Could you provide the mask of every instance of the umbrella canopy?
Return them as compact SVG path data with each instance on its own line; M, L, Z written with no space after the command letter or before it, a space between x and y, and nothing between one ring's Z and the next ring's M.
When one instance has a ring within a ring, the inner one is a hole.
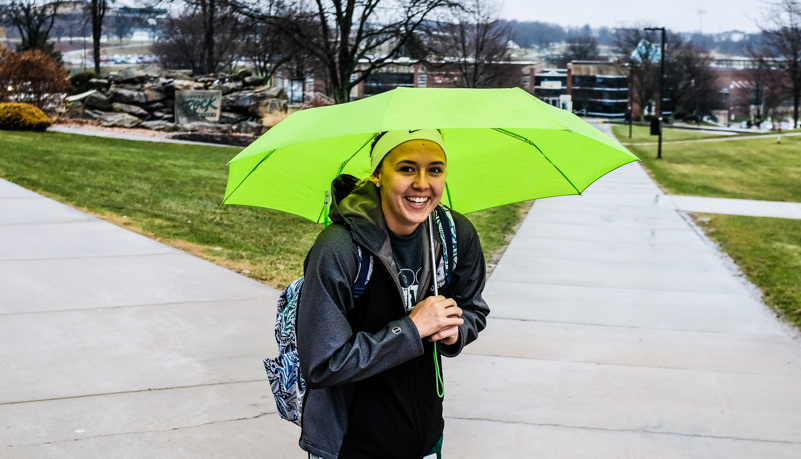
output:
M292 213L320 223L325 218L330 201L329 190L332 180L340 174L347 173L362 178L370 175L370 146L377 133L390 130L441 129L447 157L447 183L442 202L454 210L466 213L515 202L560 195L579 194L596 180L608 172L638 159L623 147L578 117L543 102L521 89L468 89L398 88L375 96L348 103L299 111L290 115L238 154L229 164L229 178L223 203L265 207Z

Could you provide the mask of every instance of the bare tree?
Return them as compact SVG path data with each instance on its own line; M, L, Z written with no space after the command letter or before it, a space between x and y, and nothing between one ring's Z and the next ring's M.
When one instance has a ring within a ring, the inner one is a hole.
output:
M298 45L299 44L273 24L256 19L250 18L246 26L248 32L241 43L239 54L253 63L256 74L268 81L280 68L285 68L294 79L305 79L308 75L319 73L318 64L314 57L308 55L308 51Z
M148 0L150 7L165 3L182 3L187 7L178 16L184 18L191 16L195 18L198 35L197 39L200 46L196 53L199 59L198 63L193 67L197 68L196 72L206 74L214 72L218 64L217 59L220 53L217 49L216 40L218 36L216 28L220 19L219 16L222 11L231 9L235 2L227 0Z
M775 123L781 123L784 118L789 112L786 108L787 93L785 89L788 87L786 74L780 71L773 71L766 74L766 81L763 98L764 116L773 118Z
M215 69L215 27L218 4L218 0L196 0L193 2L187 2L195 5L200 12L203 23L203 35L201 45L201 71L204 73L212 73Z
M617 53L623 56L623 60L629 65L630 73L631 99L643 110L651 102L659 87L659 47L657 43L659 39L655 33L643 31L642 28L632 28L630 29L618 29L615 33L615 45Z
M120 8L112 17L112 27L114 35L117 36L122 44L122 39L130 33L134 25L134 20L127 12L127 8Z
M598 44L595 38L590 35L572 35L568 37L566 57L567 61L588 61L597 60L599 57Z
M590 26L586 25L578 31L572 30L567 34L567 47L562 57L559 62L559 67L564 67L567 63L577 61L591 61L596 60L600 57L597 40L593 36Z
M100 44L102 33L104 18L109 8L109 4L115 0L91 0L89 7L91 18L92 26L93 48L94 68L95 73L100 74Z
M783 85L776 85L775 78L776 65L775 60L769 53L762 49L758 49L753 46L749 46L748 51L753 63L749 71L751 82L754 86L752 103L755 107L754 120L758 125L767 115L768 108L767 103L768 99L773 99L768 96L771 87L780 87Z
M295 44L288 40L286 40L284 36L268 24L260 23L252 20L250 29L253 33L245 37L245 40L241 47L241 53L244 58L248 59L253 63L256 74L261 75L268 79L284 64L290 61L292 57L292 53L287 51L287 45Z
M624 56L623 62L629 64L632 101L643 108L651 104L659 91L660 75L660 61L661 57L660 44L661 36L653 31L646 31L640 28L617 29L615 33L615 47L618 54ZM680 48L682 40L678 36L668 31L665 46L666 60L673 50Z
M390 64L405 48L419 28L439 9L457 4L456 0L317 0L311 3L300 0L273 1L241 0L240 5L247 14L276 26L310 56L317 60L325 70L329 95L338 103L348 101L351 89L366 79L377 70Z
M199 57L199 62L194 66L196 72L205 74L212 73L216 70L217 65L216 56L220 55L216 48L216 36L215 28L218 22L218 15L220 11L231 5L225 0L180 0L188 7L188 13L186 11L181 15L187 18L187 14L195 18L196 26L200 35L197 43L200 43L200 49L196 51Z
M207 19L203 12L195 9L184 10L179 16L168 18L165 25L166 31L164 38L151 45L151 49L165 67L174 68L191 68L194 74L209 74L232 64L237 58L240 45L243 40L243 25L241 18L231 5L224 5L214 14L215 20L215 34L210 41L214 44L210 57L207 49L196 44L208 42L205 36L208 32L204 25Z
M441 22L437 28L436 39L432 40L434 56L441 63L447 64L455 59L455 63L459 76L455 82L456 86L472 88L485 88L505 86L509 76L500 63L506 59L509 50L510 32L509 23L496 19L500 8L495 0L471 0L465 9L454 8L446 21ZM439 62L433 62L429 65L437 65Z
M38 49L48 54L53 54L53 44L49 42L50 33L63 1L59 0L6 0L0 6L0 21L11 25L17 29L21 38L21 43L17 50L22 51Z
M797 0L778 0L770 3L770 11L765 24L760 25L769 50L778 58L777 63L781 71L785 74L787 85L786 89L792 99L794 124L797 128L800 122L799 117L799 106L801 102L801 3Z
M716 84L716 77L711 67L712 59L709 54L690 43L685 43L679 48L671 51L667 57L666 80L666 97L671 101L674 112L694 113L698 115L708 114L719 105L719 89Z

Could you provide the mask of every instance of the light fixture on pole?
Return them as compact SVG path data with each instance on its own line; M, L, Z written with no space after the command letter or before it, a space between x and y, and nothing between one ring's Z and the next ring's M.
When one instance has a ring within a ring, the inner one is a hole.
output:
M648 27L643 30L650 31L661 31L661 51L660 56L661 60L660 83L659 99L658 104L659 108L658 113L658 133L659 137L658 144L658 150L657 159L662 159L662 120L664 93L665 56L665 41L666 29L663 27Z

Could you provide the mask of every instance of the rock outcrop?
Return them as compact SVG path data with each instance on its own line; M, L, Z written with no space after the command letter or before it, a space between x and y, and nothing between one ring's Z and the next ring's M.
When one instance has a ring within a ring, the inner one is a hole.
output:
M184 73L161 70L158 66L151 65L143 68L129 68L113 74L107 79L93 79L90 83L94 90L67 98L72 107L79 107L84 117L98 120L103 126L136 127L165 131L196 131L227 134L238 133L259 136L287 114L287 100L283 89L264 86L262 79L243 72L236 75L221 74L192 77ZM220 118L216 123L199 122L176 124L175 109L175 92L185 90L214 90L222 92L223 96Z

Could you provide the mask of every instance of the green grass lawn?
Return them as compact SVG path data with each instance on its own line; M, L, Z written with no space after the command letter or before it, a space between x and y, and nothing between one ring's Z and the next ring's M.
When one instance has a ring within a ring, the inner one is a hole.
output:
M772 137L711 142L686 143L663 145L661 161L656 159L657 146L630 145L629 149L638 156L660 185L673 194L728 198L797 202L801 202L801 136L783 137L780 144Z
M0 177L125 227L247 275L272 286L282 288L293 279L301 275L304 256L322 227L299 217L272 210L240 206L220 206L227 178L226 163L238 153L238 148L201 146L120 140L49 132L41 133L0 131L0 144L4 145L0 158ZM515 226L521 219L525 204L515 204L468 215L478 230L487 259L505 245Z
M642 160L642 164L667 192L675 194L728 198L801 202L801 136L785 137L778 144L775 136L765 138L663 145L663 159L656 161L656 146L632 145L628 148ZM801 329L801 220L720 215L705 215L697 220L700 225L738 265L751 282L763 291L765 302L790 323Z
M801 220L770 218L760 218L726 215L711 215L707 214L696 220L705 231L735 262L752 283L763 291L763 300L788 322L801 330Z
M650 135L650 127L632 125L632 137L629 138L629 125L613 125L612 128L613 133L620 142L625 143L645 143L658 142L658 136L654 136ZM663 127L663 143L670 142L725 137L725 135L709 131L699 131L683 129L674 129Z

